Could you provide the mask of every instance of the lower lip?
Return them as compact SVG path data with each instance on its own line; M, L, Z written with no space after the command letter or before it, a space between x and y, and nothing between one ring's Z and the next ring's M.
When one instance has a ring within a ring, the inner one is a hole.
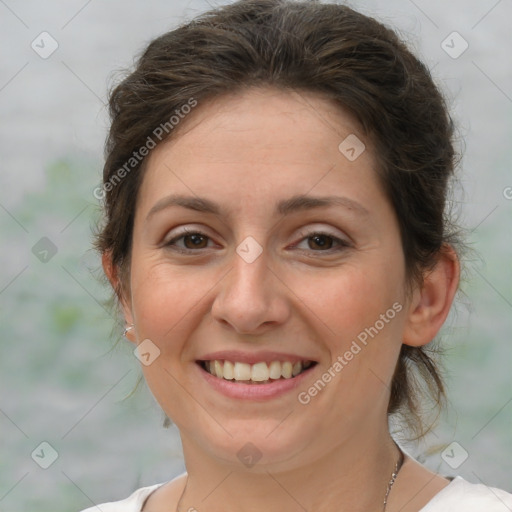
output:
M265 384L247 384L239 382L227 380L214 376L201 367L197 362L195 364L204 380L214 389L222 394L231 398L246 400L263 401L277 397L291 391L299 386L309 376L311 372L317 365L314 365L295 377L288 379L281 379Z

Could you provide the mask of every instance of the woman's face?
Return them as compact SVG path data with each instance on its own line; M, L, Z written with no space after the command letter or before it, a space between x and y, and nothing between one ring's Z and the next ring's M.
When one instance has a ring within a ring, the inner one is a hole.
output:
M287 467L313 460L349 439L355 441L386 427L390 385L406 324L404 259L397 220L378 180L370 146L351 116L317 95L254 88L236 96L227 96L197 107L182 123L178 137L155 148L150 155L136 210L130 277L130 294L126 300L126 319L134 324L146 381L165 412L179 426L185 453L239 463L284 463ZM307 362L305 371L287 380L290 371L300 371L299 361ZM206 372L208 366L226 371L225 378ZM249 378L268 380L262 383L246 383ZM313 202L325 198L324 206Z

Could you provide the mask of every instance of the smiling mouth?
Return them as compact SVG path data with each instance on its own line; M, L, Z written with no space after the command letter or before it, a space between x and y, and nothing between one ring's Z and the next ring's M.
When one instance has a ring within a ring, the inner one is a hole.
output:
M260 362L253 364L223 360L215 360L207 361L201 360L197 362L201 368L215 377L232 382L237 382L247 384L268 384L280 380L293 379L318 363L314 361L301 361L294 363L287 361L273 361L268 364L265 362Z

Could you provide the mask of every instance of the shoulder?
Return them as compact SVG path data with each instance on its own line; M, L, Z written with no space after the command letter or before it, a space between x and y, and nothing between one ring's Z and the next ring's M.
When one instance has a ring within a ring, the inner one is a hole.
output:
M104 503L102 504L96 505L81 511L82 512L98 512L99 509L103 512L140 512L144 503L151 493L164 484L161 483L141 488L132 493L130 496L120 501Z
M448 510L452 512L510 512L512 509L512 494L500 489L481 484L470 483L458 475L452 480L450 484L443 489L426 504L419 512L443 512Z

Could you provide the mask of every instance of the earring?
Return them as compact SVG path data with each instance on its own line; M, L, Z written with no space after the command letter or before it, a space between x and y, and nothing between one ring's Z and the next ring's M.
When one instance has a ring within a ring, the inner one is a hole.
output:
M123 334L124 337L127 338L127 333L132 330L134 329L134 324L131 324L125 328Z

